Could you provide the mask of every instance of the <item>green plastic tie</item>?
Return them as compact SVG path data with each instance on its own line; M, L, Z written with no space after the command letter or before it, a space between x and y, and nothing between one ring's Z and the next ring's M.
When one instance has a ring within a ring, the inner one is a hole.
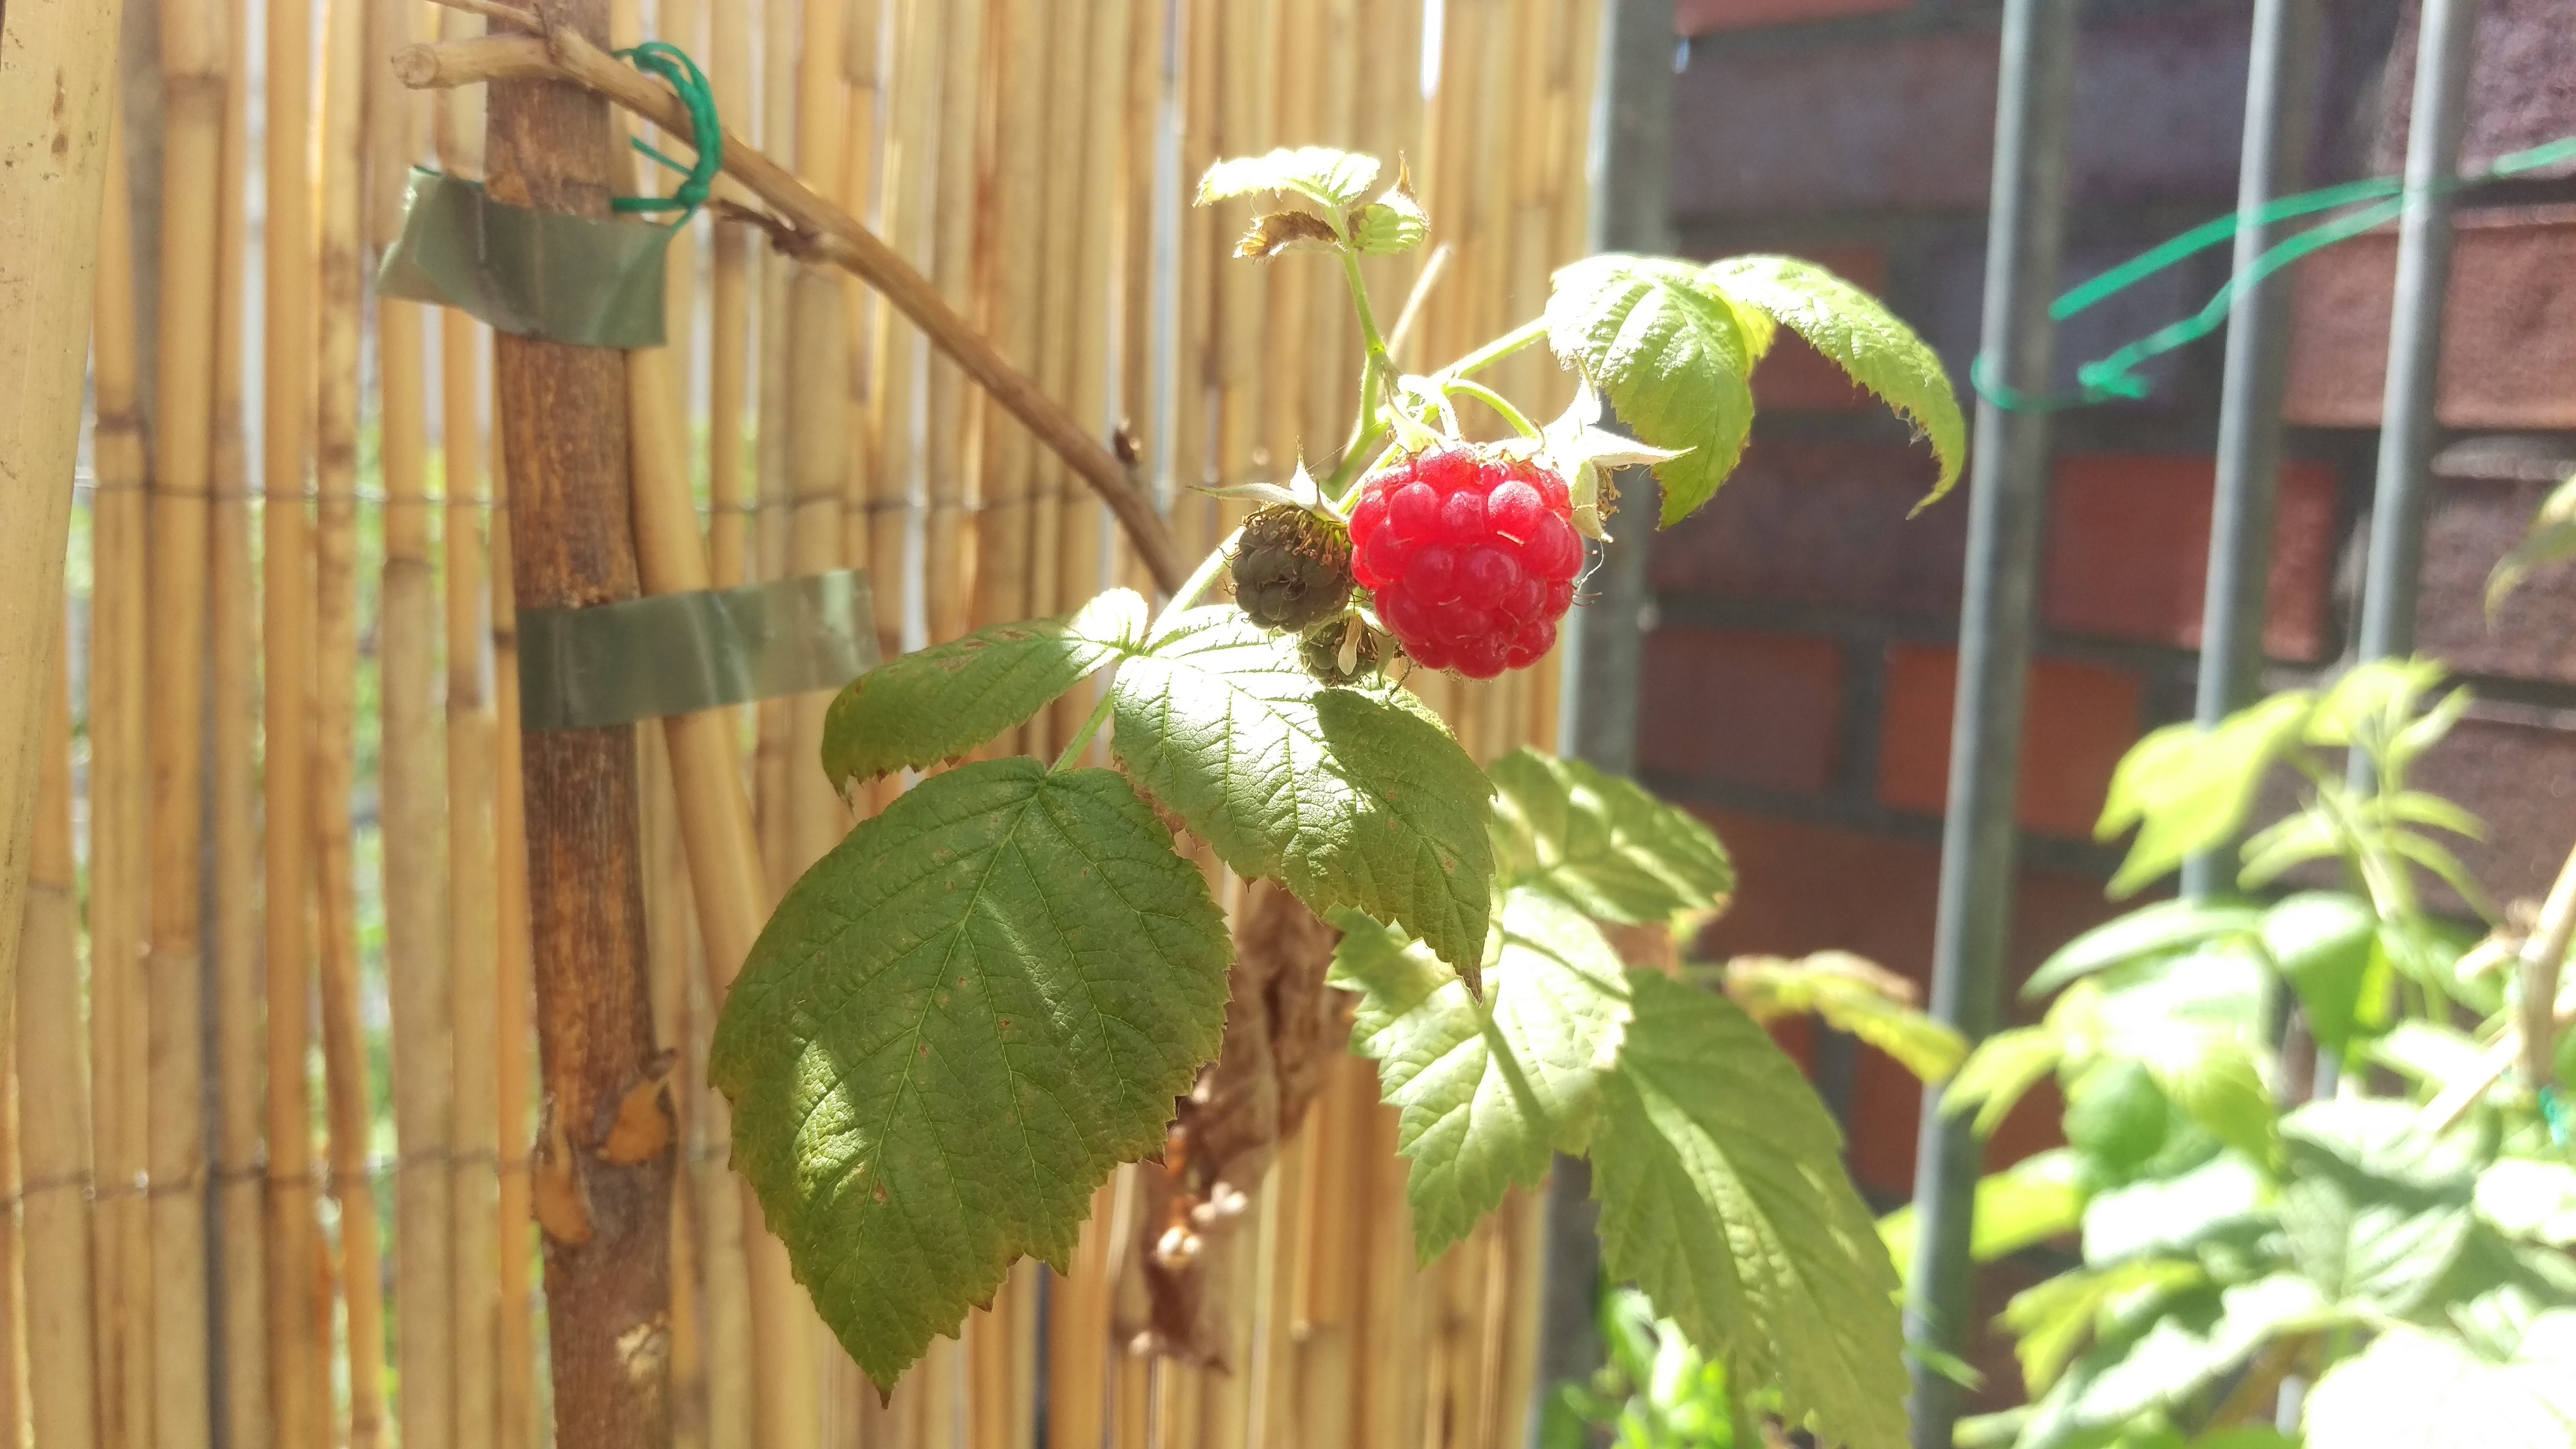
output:
M2538 1089L2538 1101L2541 1113L2555 1145L2562 1147L2568 1144L2570 1129L2567 1108L2563 1097L2555 1083L2545 1083Z
M681 49L662 41L649 41L633 48L617 51L613 54L668 82L689 113L696 160L686 166L638 138L630 143L639 153L685 176L670 196L613 197L611 207L620 213L679 211L672 228L683 227L706 202L722 166L723 134L711 88L698 66Z
M1970 364L1970 382L1979 396L2002 411L2049 414L2122 399L2141 400L2152 394L2153 383L2138 370L2151 359L2209 336L2227 321L2236 294L2323 248L2361 234L2400 217L2411 201L2399 177L2374 177L2279 198L2256 212L2250 223L2233 212L2177 236L2063 294L2050 305L2051 319L2062 321L2198 253L2231 241L2245 225L2262 226L2366 203L2375 203L2274 244L2224 285L2202 309L2077 370L2078 389L2059 393L2025 394L1994 377L1989 357L1982 353ZM2485 170L2444 182L2439 191L2459 191L2576 158L2576 135L2502 156Z

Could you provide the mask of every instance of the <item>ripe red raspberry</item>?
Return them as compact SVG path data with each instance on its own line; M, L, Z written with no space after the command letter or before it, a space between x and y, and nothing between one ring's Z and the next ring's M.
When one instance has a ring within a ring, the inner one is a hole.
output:
M1584 557L1564 479L1539 461L1508 456L1499 449L1460 443L1438 446L1367 480L1350 520L1354 578L1372 591L1379 618L1418 664L1483 679L1533 663L1552 646Z

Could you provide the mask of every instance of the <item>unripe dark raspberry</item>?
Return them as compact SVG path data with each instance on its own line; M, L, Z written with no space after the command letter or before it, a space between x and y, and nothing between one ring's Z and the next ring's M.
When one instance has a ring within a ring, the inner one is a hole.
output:
M1347 605L1353 582L1351 539L1338 524L1304 509L1279 503L1259 510L1246 523L1232 559L1231 571L1238 607L1258 624L1274 630L1301 630L1343 613Z
M1344 649L1351 644L1352 618L1347 615L1311 627L1300 639L1300 658L1308 674L1322 683L1335 686L1348 685L1377 674L1382 661L1382 638L1374 631L1360 626L1350 668L1343 668Z
M1482 679L1533 663L1551 648L1583 561L1583 546L1572 526L1568 485L1547 464L1480 445L1456 443L1436 447L1368 479L1349 523L1355 577L1373 593L1378 615L1414 662Z

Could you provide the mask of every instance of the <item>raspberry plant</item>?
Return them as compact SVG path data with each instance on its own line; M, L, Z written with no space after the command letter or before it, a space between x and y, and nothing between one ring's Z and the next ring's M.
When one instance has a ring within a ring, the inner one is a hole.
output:
M991 628L884 664L833 703L821 764L838 785L943 765L835 848L786 894L733 991L717 1033L712 1072L734 1104L734 1152L827 1322L881 1387L992 1293L1021 1254L1065 1264L1094 1192L1116 1165L1160 1151L1175 1103L1221 1042L1231 942L1201 874L1174 846L1174 819L1244 878L1271 877L1344 932L1331 980L1358 997L1354 1047L1378 1062L1385 1098L1399 1108L1419 1252L1437 1254L1562 1151L1593 1156L1607 1261L1747 1382L1776 1386L1785 1414L1837 1442L1900 1443L1903 1380L1892 1268L1840 1163L1837 1130L1790 1060L1728 999L1622 963L1601 930L1702 914L1734 887L1725 852L1704 827L1625 782L1523 751L1483 771L1400 681L1411 667L1488 676L1543 654L1614 503L1605 469L1652 463L1670 524L1707 501L1738 457L1753 417L1747 377L1785 323L1927 431L1940 463L1934 498L1957 478L1964 427L1939 363L1915 336L1858 289L1796 260L1596 257L1560 271L1544 315L1431 375L1400 374L1375 323L1359 259L1421 245L1428 223L1402 178L1371 200L1378 161L1307 148L1218 163L1198 199L1276 195L1237 253L1329 252L1348 281L1366 347L1355 428L1329 472L1225 490L1267 505L1157 613L1133 591L1111 590L1070 615ZM1543 429L1473 375L1542 340L1581 378L1576 406ZM1115 677L1059 759L966 759L1104 668ZM1514 435L1493 445L1462 437L1457 401L1486 406ZM1104 724L1118 769L1076 767ZM1205 600L1230 568L1240 607ZM1638 437L1599 426L1603 400Z

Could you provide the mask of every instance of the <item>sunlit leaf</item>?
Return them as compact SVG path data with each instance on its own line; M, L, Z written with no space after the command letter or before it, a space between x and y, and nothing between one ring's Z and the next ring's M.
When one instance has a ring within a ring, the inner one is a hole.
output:
M2130 894L2178 867L2187 856L2226 845L2243 826L2264 773L2298 738L2315 702L2304 694L2279 694L2237 713L2208 730L2186 723L2155 730L2131 749L2116 768L2095 835L2107 841L2135 824L2139 832L2109 890L2115 897Z
M1264 155L1223 159L1214 163L1200 181L1195 200L1202 205L1228 198L1263 193L1294 193L1338 212L1359 202L1379 174L1380 163L1374 158L1321 147L1279 148Z
M1704 505L1736 465L1750 430L1754 406L1747 378L1769 340L1771 323L1704 281L1699 266L1668 258L1602 255L1574 263L1558 271L1545 316L1552 347L1563 360L1577 368L1639 440L1677 455L1654 466L1663 494L1661 524L1668 527Z

